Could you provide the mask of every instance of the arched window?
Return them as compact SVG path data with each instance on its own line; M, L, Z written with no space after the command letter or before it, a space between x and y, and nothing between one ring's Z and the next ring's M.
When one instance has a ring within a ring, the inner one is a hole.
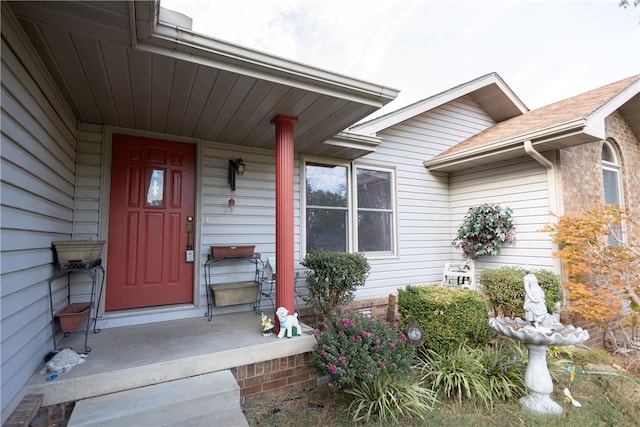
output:
M614 145L610 141L605 141L602 150L602 163L605 203L608 204L616 204L619 206L623 207L620 176L620 158Z
M622 195L621 175L620 171L621 167L620 157L616 148L610 141L604 141L602 149L602 162L605 204L616 204L621 207L624 207ZM609 244L615 246L620 245L620 242L610 235L609 238ZM621 230L613 231L622 238Z

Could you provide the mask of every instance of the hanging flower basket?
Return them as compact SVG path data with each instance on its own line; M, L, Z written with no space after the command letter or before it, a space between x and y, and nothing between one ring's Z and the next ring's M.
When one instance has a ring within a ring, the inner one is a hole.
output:
M515 244L515 229L512 218L512 210L508 207L503 210L498 204L484 204L483 205L470 208L464 218L463 222L458 229L456 238L452 242L453 246L461 248L466 259L474 260L484 255L498 256L503 245L511 245Z
M62 331L65 333L75 331L88 319L92 305L90 302L82 302L78 303L73 303L67 306L57 313L56 315L59 319Z

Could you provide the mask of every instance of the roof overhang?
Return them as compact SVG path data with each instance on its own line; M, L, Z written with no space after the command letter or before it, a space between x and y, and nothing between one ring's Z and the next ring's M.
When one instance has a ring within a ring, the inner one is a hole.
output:
M495 122L500 122L520 115L528 111L527 107L515 94L497 73L491 73L473 80L379 117L352 126L349 130L355 132L372 135L431 110L464 96L471 96L478 104Z
M601 135L601 139L606 138L605 129L605 118L617 110L618 110L639 141L640 139L640 79L630 85L624 90L619 93L612 99L593 112L589 117L589 125L588 132Z
M271 121L278 113L299 118L294 130L295 150L301 154L326 155L335 144L327 140L394 99L398 90L313 67L202 35L175 23L160 21L160 1L101 1L50 2L45 1L8 2L11 9L79 122L133 129L259 148L274 148L275 132ZM369 142L359 145L354 142L351 150L342 146L340 155L350 158L369 152Z
M424 166L430 171L453 172L479 166L491 165L497 162L527 155L524 145L526 141L531 141L532 148L541 153L605 139L608 136L606 132L606 119L616 111L620 113L638 140L640 140L640 79L637 79L584 117L579 117L559 123L526 132L510 137L464 149L442 154L424 162Z
M382 138L371 136L357 134L349 132L341 132L336 135L324 141L328 151L323 155L344 159L348 159L352 160L375 151L382 141Z
M533 148L539 152L552 151L602 139L599 135L592 135L585 132L588 123L585 117L568 122L559 124L486 145L473 149L466 150L423 162L425 167L430 171L453 172L480 166L484 166L527 155L525 148L525 141L531 141Z
M619 108L619 111L625 119L625 120L635 135L637 140L640 141L640 82L638 82L637 85L639 87L636 94L627 102Z

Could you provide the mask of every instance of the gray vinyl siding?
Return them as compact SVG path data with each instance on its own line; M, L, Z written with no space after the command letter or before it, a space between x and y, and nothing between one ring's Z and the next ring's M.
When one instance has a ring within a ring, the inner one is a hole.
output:
M201 240L200 251L203 266L211 252L210 245L255 245L255 251L260 253L263 258L275 255L275 164L273 151L256 149L244 151L235 146L205 141L203 151ZM217 263L212 266L212 283L220 283L251 280L253 272L253 266L246 261ZM244 174L236 176L236 192L231 191L227 181L228 163L229 159L235 160L242 157L246 166ZM206 289L203 269L200 279L200 300L206 305ZM216 308L214 313L229 312L247 308L231 306ZM235 206L231 209L228 203L229 199L235 199Z
M101 177L103 160L102 155L103 126L85 124L79 123L78 128L77 171L75 179L74 206L73 217L72 240L107 240L99 235L101 208L102 203L100 199L102 182ZM90 300L91 286L91 281L87 274L73 274L70 278L72 284L71 289L71 302L82 302ZM99 283L104 278L100 274L95 292L99 292ZM106 258L106 246L102 254L102 259Z
M2 39L1 180L0 184L1 246L0 297L2 373L2 420L3 424L21 398L21 389L40 364L44 356L52 347L47 279L53 273L51 241L71 239L72 231L76 152L76 121L38 62L24 36L17 28L12 16L3 6L2 23ZM66 280L59 280L53 284L55 302L60 305L66 298Z
M504 208L508 207L513 210L512 218L516 229L516 244L512 246L504 246L499 256L483 256L476 263L477 274L488 268L498 268L504 266L522 266L526 264L539 268L553 269L554 265L551 257L552 245L548 234L538 231L551 220L546 169L530 157L523 157L518 159L494 164L489 167L477 168L451 174L450 178L452 223L451 234L452 239L468 208L486 203L495 203Z
M390 259L370 259L371 272L364 288L357 291L357 298L361 299L385 296L408 284L440 283L444 262L451 261L451 220L449 210L449 179L446 173L430 173L424 166L423 162L493 124L489 116L470 97L466 96L392 126L377 134L384 139L375 152L357 160L358 163L392 167L396 167L396 178L398 226L398 257Z
M102 188L101 177L103 161L102 157L103 145L103 126L80 124L78 132L78 153L74 213L73 236L74 240L97 240L99 236L99 223L102 205L100 200Z
M263 260L276 255L275 230L275 177L276 173L274 151L257 149L246 150L235 146L212 142L205 142L203 152L201 240L200 251L203 266L212 245L255 245L255 251L261 254ZM251 279L251 267L249 263L226 262L213 265L213 283L221 283ZM294 165L294 265L299 272L305 269L299 265L300 257L300 163L297 155ZM237 159L241 157L246 165L244 175L236 175L236 191L232 192L227 182L227 169L229 159ZM200 279L200 297L201 305L206 303L206 289L203 268ZM216 309L215 314L243 309L242 307L222 307ZM229 207L228 202L232 198L236 201L233 209Z

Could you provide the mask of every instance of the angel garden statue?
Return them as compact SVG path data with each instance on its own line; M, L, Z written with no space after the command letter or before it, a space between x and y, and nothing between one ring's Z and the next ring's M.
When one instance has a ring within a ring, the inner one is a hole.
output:
M524 278L525 296L524 308L526 315L526 320L535 327L537 327L541 321L547 317L548 313L546 306L544 290L541 288L535 275L530 268L526 267L526 274Z

